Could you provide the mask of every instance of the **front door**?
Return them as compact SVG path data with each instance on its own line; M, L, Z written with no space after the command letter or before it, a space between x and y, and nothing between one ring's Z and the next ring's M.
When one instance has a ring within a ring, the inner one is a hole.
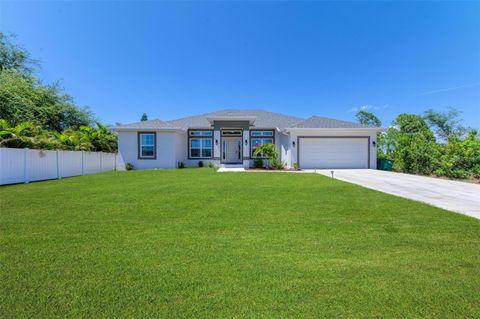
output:
M240 137L223 137L222 140L223 145L221 146L223 147L222 154L222 162L227 163L242 163L242 138Z

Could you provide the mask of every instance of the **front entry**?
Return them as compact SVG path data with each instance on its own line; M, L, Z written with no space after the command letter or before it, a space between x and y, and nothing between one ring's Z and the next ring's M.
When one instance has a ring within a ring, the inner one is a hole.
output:
M243 163L242 156L242 137L222 137L222 163L234 164Z

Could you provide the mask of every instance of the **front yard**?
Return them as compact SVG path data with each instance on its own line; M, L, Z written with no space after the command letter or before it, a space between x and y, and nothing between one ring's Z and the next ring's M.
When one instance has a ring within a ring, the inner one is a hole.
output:
M201 317L205 318L236 317L480 317L480 221L423 204L395 197L315 174L215 173L208 169L115 172L0 188L0 318L23 317Z

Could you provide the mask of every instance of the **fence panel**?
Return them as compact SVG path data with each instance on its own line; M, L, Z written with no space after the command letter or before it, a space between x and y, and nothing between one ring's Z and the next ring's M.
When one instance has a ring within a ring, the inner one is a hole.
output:
M31 181L36 181L88 174L97 173L117 169L118 165L117 163L118 155L113 153L91 152L69 151L34 150L26 149L0 148L0 185L19 183L27 183Z
M25 162L25 154L26 150L22 149L0 148L0 184L7 184L20 183L24 182Z
M60 177L66 177L82 175L82 152L76 151L58 151L59 157L59 171Z
M54 179L58 177L57 172L57 162L56 151L44 150L29 150L27 159L28 181L36 181L41 180Z
M107 171L114 170L116 165L116 154L110 153L102 153L102 171Z
M97 173L101 172L101 157L100 153L92 152L84 152L84 174L88 174Z

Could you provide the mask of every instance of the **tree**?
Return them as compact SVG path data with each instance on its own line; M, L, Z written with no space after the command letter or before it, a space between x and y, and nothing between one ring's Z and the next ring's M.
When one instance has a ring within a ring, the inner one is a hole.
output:
M384 152L379 158L383 157L394 160L394 169L410 173L427 174L431 174L435 167L438 156L438 148L435 142L435 138L432 132L422 117L414 114L400 114L393 123L393 126L388 129L386 133L382 134L378 141L378 148Z
M143 113L142 117L141 117L140 121L147 121L148 119L148 117L146 113Z
M58 83L45 85L33 75L33 67L39 63L29 57L28 52L14 44L9 37L0 32L0 118L5 119L13 126L26 122L31 122L48 130L62 131L69 128L77 129L81 126L88 126L93 124L93 116L88 109L77 106L70 95L66 94Z
M459 117L462 112L452 107L448 107L448 112L437 112L432 109L428 109L424 114L424 118L427 123L434 129L436 134L442 141L446 142L449 137L461 137L465 135L468 130L461 125L461 121Z
M381 127L381 122L373 113L362 110L361 110L356 113L356 115L357 121L362 124L365 125L373 127Z
M22 47L13 43L12 39L15 38L15 35L7 35L1 32L0 33L0 72L7 70L14 70L20 74L26 76L32 75L33 69L39 65L38 60L32 59L28 51L27 51Z

